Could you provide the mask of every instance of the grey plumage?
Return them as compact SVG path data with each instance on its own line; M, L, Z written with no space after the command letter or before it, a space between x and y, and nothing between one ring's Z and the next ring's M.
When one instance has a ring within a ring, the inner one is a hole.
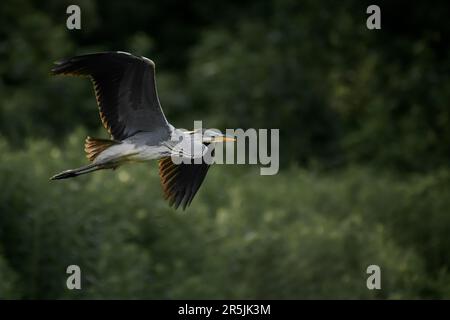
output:
M204 163L196 164L173 164L171 157L175 151L183 157L192 159L201 157L207 148L213 148L215 140L211 137L207 140L196 141L197 137L190 132L178 129L169 124L161 108L156 87L155 72L155 64L150 60L144 57L139 57L123 52L103 52L78 56L57 62L55 67L51 70L53 75L78 75L90 77L94 86L100 117L104 126L111 135L111 140L99 139L88 137L85 144L85 150L89 159L93 163L76 169L67 170L52 177L52 180L66 179L101 169L114 169L127 162L136 161L148 161L159 158L159 166L160 176L165 198L177 209L180 205L185 209L191 202L201 185L209 168L208 164ZM201 146L199 154L193 153L186 149L177 149L177 140L180 136L188 141Z
M171 129L160 106L156 87L155 72L155 66L153 62L146 58L134 56L128 53L120 52L103 52L78 56L57 62L55 67L51 70L54 75L60 74L67 75L80 75L89 76L93 82L101 119L114 140L123 140L141 131L154 133L161 140L170 138Z

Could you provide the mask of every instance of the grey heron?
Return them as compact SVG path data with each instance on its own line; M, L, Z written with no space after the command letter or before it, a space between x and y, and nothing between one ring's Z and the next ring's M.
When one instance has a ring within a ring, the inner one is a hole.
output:
M168 122L160 105L156 86L154 62L147 58L135 56L129 53L117 51L88 54L77 56L57 62L51 71L52 75L77 75L89 77L93 84L101 120L112 139L103 139L87 137L85 141L85 151L90 164L74 169L67 170L53 176L50 180L66 179L103 169L115 169L125 163L159 160L159 173L164 195L170 205L177 208L181 205L184 209L189 206L203 181L209 168L209 164L203 161L197 162L175 164L171 156L175 154L187 159L200 159L209 148L213 148L216 142L234 141L234 139L210 130L197 134L192 131L177 129ZM180 137L191 147L180 147Z

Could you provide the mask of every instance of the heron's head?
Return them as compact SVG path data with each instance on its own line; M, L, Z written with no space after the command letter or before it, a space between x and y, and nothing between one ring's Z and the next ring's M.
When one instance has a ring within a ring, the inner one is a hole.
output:
M227 142L233 142L237 140L233 137L225 135L218 131L213 129L205 129L202 135L202 142L206 144L214 143Z

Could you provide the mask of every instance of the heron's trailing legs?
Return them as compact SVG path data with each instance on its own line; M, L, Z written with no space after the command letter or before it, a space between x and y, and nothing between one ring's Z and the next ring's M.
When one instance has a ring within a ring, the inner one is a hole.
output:
M79 168L66 170L51 177L50 180L54 180L65 179L75 177L84 174L103 169L113 169L117 167L115 166L108 165L102 164L97 164L93 163Z

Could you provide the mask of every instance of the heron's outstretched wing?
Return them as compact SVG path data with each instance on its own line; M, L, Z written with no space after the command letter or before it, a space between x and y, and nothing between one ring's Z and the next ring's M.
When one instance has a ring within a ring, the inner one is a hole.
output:
M159 172L165 199L169 201L170 205L178 208L181 204L184 210L188 206L189 206L202 183L209 169L209 165L205 163L197 164L179 164L177 165L173 163L171 157L167 157L159 160Z
M163 139L170 137L170 128L160 106L156 88L155 75L155 64L150 60L143 57L137 57L125 52L104 52L78 56L57 62L52 70L52 74L82 75L89 76L93 82L101 119L104 126L109 132L114 140L123 140L141 131L155 132Z

